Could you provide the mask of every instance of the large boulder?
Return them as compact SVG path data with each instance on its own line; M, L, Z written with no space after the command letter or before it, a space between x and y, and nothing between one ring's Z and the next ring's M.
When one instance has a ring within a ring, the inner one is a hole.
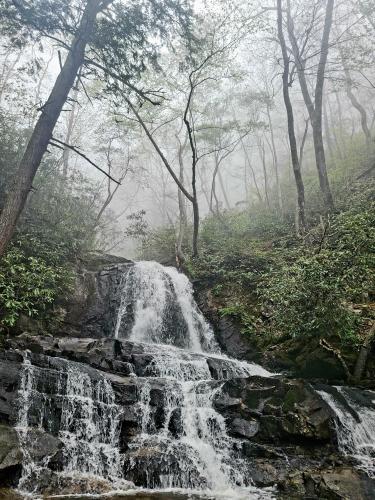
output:
M255 439L261 443L286 443L299 441L303 444L308 441L319 445L330 442L330 437L333 431L332 422L332 411L315 390L306 381L277 378L250 377L246 379L236 379L227 381L223 386L221 394L216 397L216 408L227 416L229 428L232 434Z

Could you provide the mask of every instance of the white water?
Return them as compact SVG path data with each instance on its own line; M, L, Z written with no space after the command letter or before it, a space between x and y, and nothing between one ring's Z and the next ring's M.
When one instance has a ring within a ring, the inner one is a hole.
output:
M59 360L63 365L57 376L56 390L52 396L44 391L44 382L54 378L54 370L33 366L26 355L22 369L19 394L19 408L16 428L24 455L22 475L18 487L23 494L35 491L38 485L38 478L48 464L48 459L38 463L32 458L29 450L32 445L32 429L36 427L52 433L56 417L48 413L48 408L61 405L58 437L63 444L63 474L98 477L114 481L121 477L121 469L122 461L118 447L120 408L115 404L113 391L109 382L102 377L94 380L75 363Z
M62 406L57 435L63 444L63 474L106 478L117 488L121 483L121 478L143 475L142 486L133 491L155 491L193 493L203 498L232 499L273 499L271 490L254 488L248 473L248 464L241 456L241 441L228 436L224 417L215 410L213 402L225 380L252 375L269 376L273 375L258 365L235 360L221 354L211 329L196 305L190 281L175 269L151 262L140 262L124 272L119 310L115 323L114 338L126 338L142 346L144 353L152 356L152 362L147 366L145 377L134 378L138 383L138 409L140 433L129 442L129 450L121 456L119 450L121 407L117 406L111 384L98 373L86 370L78 363L59 360L56 387L47 393L43 391L43 378L57 368L46 369L32 366L26 358L23 367L19 398L18 427L27 440L28 427L36 425L53 434L54 420L49 413L49 407ZM27 454L25 446L25 465L20 483L20 489L31 491L37 482L37 476L46 464L35 464ZM161 394L162 404L156 408L164 413L158 416L152 401L152 392L156 386Z
M146 375L162 381L164 389L164 423L162 431L157 431L150 401L151 386L149 381L143 381L140 393L139 410L142 432L130 445L133 457L130 461L130 469L143 467L150 471L146 480L146 487L165 490L177 488L183 491L199 491L208 493L218 498L232 499L237 498L272 498L272 493L253 488L247 472L248 464L241 457L241 443L227 434L225 419L214 409L213 400L225 380L236 377L246 377L250 375L271 376L269 372L258 365L235 360L221 354L212 330L195 304L192 287L187 277L173 268L166 268L154 262L138 262L124 279L121 302L116 323L115 337L122 337L121 324L131 325L127 317L132 303L134 320L128 335L129 340L145 345L145 352L152 355L153 360ZM152 471L152 458L143 462L139 457L139 450L156 450L164 472L156 478ZM177 437L170 431L171 420L176 412L180 413L179 421L180 431ZM166 325L172 313L182 324ZM208 361L214 362L216 382L210 371Z
M375 392L373 401L374 407L373 409L360 405L354 401L343 387L335 387L345 400L345 401L358 416L359 422L343 404L331 394L324 391L318 391L323 398L333 410L336 416L335 420L339 449L343 454L353 458L357 463L359 468L364 471L371 477L375 477Z
M165 267L155 262L144 261L137 263L124 274L121 295L120 307L118 312L114 334L115 339L121 337L120 331L122 322L127 316L129 306L133 305L134 320L129 340L140 342L164 343L178 346L177 339L186 344L181 347L187 347L190 351L201 352L219 352L212 330L198 309L193 297L192 285L185 275L170 267ZM182 325L174 325L184 329L185 335L183 339L178 339L170 332L165 331L166 324L174 310L176 317L180 316Z

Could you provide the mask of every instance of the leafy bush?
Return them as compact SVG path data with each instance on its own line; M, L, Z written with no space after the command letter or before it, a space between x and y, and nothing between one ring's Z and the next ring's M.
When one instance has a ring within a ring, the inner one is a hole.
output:
M323 241L311 249L302 248L295 256L295 261L291 259L281 267L272 269L264 278L259 289L260 298L270 308L271 314L270 328L277 332L293 337L301 335L328 335L337 334L344 338L353 338L359 319L350 306L352 302L363 299L368 292L374 289L374 276L375 262L373 250L375 246L375 212L371 205L370 208L361 212L355 210L344 212L333 218Z
M66 267L47 264L43 258L25 255L23 250L13 245L2 260L0 264L0 332L6 331L15 325L20 315L35 316L45 311L58 295L68 290L72 283L72 275Z

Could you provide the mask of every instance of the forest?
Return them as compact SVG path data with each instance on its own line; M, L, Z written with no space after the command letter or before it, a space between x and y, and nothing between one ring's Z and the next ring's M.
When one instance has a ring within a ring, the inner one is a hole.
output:
M141 488L164 492L154 498L191 498L186 492L202 492L195 498L252 499L284 498L367 499L375 497L375 255L375 1L363 0L0 0L0 369L5 387L0 386L0 498L15 500L27 490L49 498L58 493L71 495L108 492L100 483L67 486L66 471L119 480L119 476ZM2 440L9 442L2 429L9 425L17 429L42 428L70 450L69 460L53 458L47 468L64 476L35 483L40 464L27 447L30 440L24 430L15 432L25 461L8 464ZM34 401L41 384L35 372L48 369L67 374L64 384L82 387L74 395L86 395L88 385L95 409L70 407L69 417L62 411L58 432L45 426L58 391ZM153 377L181 382L182 400L176 403L173 386L137 385L141 437L136 437L135 422L115 407L126 392L93 371L124 377ZM225 416L200 415L197 386L210 377L223 383L221 396L210 394L202 405ZM162 427L174 437L158 455L143 459L133 450L154 449L144 438L160 432ZM120 423L94 432L107 436L98 443L82 429L99 419ZM176 368L164 350L156 353L156 346L173 346L190 369ZM246 460L236 455L238 473L228 468L239 439L246 439ZM187 441L194 444L195 466L185 456L177 460L173 453ZM72 376L81 367L67 368L59 358L87 365L81 378ZM209 375L202 374L196 353L207 353ZM79 456L105 455L105 465L98 459L94 469ZM274 438L291 464L280 465L279 451L269 447ZM262 420L248 401L255 397L262 401ZM242 398L247 410L234 410L228 399ZM21 416L16 396L7 404L15 386L26 410ZM272 395L267 395L270 372L277 375ZM109 459L101 447L103 442L118 451ZM68 427L69 418L83 423L79 432ZM20 351L44 358L17 360ZM159 389L164 395L162 411L154 400ZM17 364L17 383L8 381L8 374ZM215 439L227 443L221 457ZM111 356L103 338L114 342ZM97 400L107 408L95 413ZM108 436L119 438L119 451ZM292 469L299 470L298 479L291 479ZM280 423L268 421L277 412ZM154 357L146 370L146 355ZM35 415L44 407L39 424ZM143 475L149 467L153 480ZM288 456L287 443L295 450Z

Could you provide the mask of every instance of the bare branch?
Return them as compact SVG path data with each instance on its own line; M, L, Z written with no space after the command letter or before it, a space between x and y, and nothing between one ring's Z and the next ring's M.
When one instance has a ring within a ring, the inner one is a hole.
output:
M65 149L60 146L61 145L70 149L77 154L83 158L89 163L106 176L111 180L117 184L121 184L120 182L115 179L96 164L84 154L81 152L75 147L71 145L67 144L60 140L53 137L52 136L52 140L50 142L51 145L60 149Z

